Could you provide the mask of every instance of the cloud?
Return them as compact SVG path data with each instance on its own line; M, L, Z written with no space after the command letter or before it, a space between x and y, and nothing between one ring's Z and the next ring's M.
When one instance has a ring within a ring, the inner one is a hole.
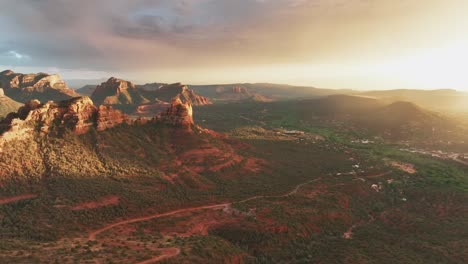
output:
M368 54L381 54L385 44L391 43L386 51L398 45L409 46L418 44L413 33L403 37L403 32L410 27L399 21L384 24L385 20L400 19L390 12L414 14L414 10L422 10L436 0L409 0L396 3L392 0L200 0L22 0L0 0L0 56L3 64L27 67L56 67L60 69L87 69L98 72L117 72L128 73L143 71L155 74L151 79L158 79L157 72L172 70L176 74L182 70L203 68L208 70L223 67L229 68L289 64L322 63L331 59L346 60L352 56L362 58ZM409 15L406 21L419 21L414 17Z
M102 70L133 69L151 67L174 67L183 60L185 64L213 63L223 57L227 63L239 63L241 57L266 57L268 52L282 47L269 32L271 28L284 31L281 27L290 22L284 12L292 12L301 1L284 0L270 1L240 0L236 1L226 0L102 0L98 1L88 0L77 1L71 0L20 0L14 1L0 0L2 7L0 11L0 48L10 51L20 50L34 58L28 66L55 66L67 68L81 67L85 66Z
M13 50L11 50L7 52L6 53L7 56L13 57L19 60L27 59L31 58L28 55L19 53Z

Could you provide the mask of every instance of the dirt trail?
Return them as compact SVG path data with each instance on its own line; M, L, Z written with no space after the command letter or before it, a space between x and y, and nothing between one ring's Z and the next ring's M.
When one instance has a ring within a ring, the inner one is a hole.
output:
M96 240L97 235L98 235L103 232L118 226L126 225L128 224L146 221L167 216L175 215L180 213L197 211L207 209L221 209L231 204L229 203L223 203L225 204L220 204L203 206L195 207L180 209L173 211L151 215L144 217L135 218L126 220L112 224L109 225L97 230L90 233L88 239L91 240Z
M29 199L37 197L37 195L33 194L26 194L22 195L11 197L0 199L0 205L2 205L12 203L17 201Z
M169 258L174 257L180 254L181 250L178 248L168 248L160 250L162 251L161 255L156 256L150 259L137 263L138 264L149 264L153 263Z
M239 203L243 203L254 200L258 199L267 198L282 198L290 196L297 193L302 187L311 183L321 180L321 177L298 185L291 191L283 195L273 196L256 196L245 199L240 201L234 202L211 205L200 206L196 207L186 208L176 210L164 213L160 213L147 216L143 217L134 218L108 225L100 229L94 231L89 234L88 239L91 240L96 240L96 237L100 234L115 227L129 224L134 223L146 221L163 217L175 215L181 213L198 211L208 209L223 209L234 204Z
M369 175L364 177L365 178L377 178L381 177L386 176L392 173L392 171L387 171L389 172L386 172L378 174Z

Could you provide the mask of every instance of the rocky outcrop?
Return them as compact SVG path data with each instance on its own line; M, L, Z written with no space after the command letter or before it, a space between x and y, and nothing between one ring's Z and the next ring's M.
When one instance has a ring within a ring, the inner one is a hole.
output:
M45 133L58 132L68 129L78 134L86 133L94 124L95 116L97 112L97 109L89 97L80 97L58 102L50 102L42 104L37 100L32 100L28 102L15 113L12 113L8 115L3 123L4 125L21 124L26 126L29 125L39 132Z
M27 74L15 73L9 69L0 73L0 87L3 87L6 95L19 102L25 102L33 99L37 99L46 101L51 100L63 100L78 96L78 95L73 89L69 89L66 83L61 79L59 75L55 74L40 73L34 74Z
M78 97L58 102L50 101L46 103L42 103L38 100L30 100L16 112L9 113L0 123L0 145L10 140L17 139L23 139L37 134L48 135L60 135L67 131L70 131L76 134L83 134L94 128L98 131L106 130L122 124L144 125L150 122L161 123L191 131L194 126L192 106L190 102L183 102L180 96L175 96L170 104L163 102L159 102L159 107L165 109L151 121L144 119L139 119L135 121L130 120L128 116L110 106L106 105L95 106L89 97ZM109 87L113 87L115 92L120 93L133 89L131 83L111 78L108 83L117 84Z
M112 77L102 84L97 86L91 97L96 104L99 105L103 104L106 105L115 105L119 104L128 105L135 105L144 104L149 102L140 92L132 82L127 81L119 79Z
M191 130L194 125L193 116L193 111L191 103L185 103L180 100L180 98L174 98L172 102L170 107L162 114L156 118L160 121L164 123L172 126L179 127Z
M187 86L180 83L176 83L168 85L161 86L158 91L161 97L168 97L168 96L172 98L177 97L181 100L182 103L188 103L195 106L208 105L213 103L207 98L197 94Z
M146 89L150 89L150 84L144 85L142 91L148 99L155 99L167 102L171 102L173 98L178 98L184 103L189 103L194 106L198 106L209 105L213 103L207 98L199 95L192 90L188 88L188 86L178 83L163 85L158 84L158 88L153 89L149 90L143 90Z
M44 104L37 100L32 100L28 102L15 113L10 113L0 124L0 144L13 139L21 139L32 135L36 132L42 134L60 134L66 131L71 131L76 134L83 134L88 132L91 128L95 128L100 131L108 129L124 123L129 123L128 117L117 110L112 109L112 107L106 106L96 107L89 97L78 97L73 99L57 102L48 102Z
M129 119L128 116L119 111L114 109L110 106L108 106L101 105L98 109L96 124L96 127L98 131L103 131L114 127L123 123L131 124Z

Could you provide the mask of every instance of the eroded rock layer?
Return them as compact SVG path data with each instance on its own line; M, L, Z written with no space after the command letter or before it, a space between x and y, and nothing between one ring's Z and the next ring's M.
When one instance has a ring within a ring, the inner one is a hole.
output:
M38 132L42 134L51 134L49 133L60 134L67 130L77 134L84 134L94 127L99 131L105 130L114 127L123 123L129 123L128 117L117 110L112 109L112 107L106 106L96 107L93 102L89 97L78 97L73 99L57 102L48 102L43 104L37 100L32 100L28 102L16 112L8 114L6 118L0 124L0 143L8 140L25 138L33 135L33 132Z
M54 100L63 100L72 98L79 95L72 89L68 88L67 84L63 81L59 75L55 74L40 73L34 74L26 74L16 73L10 70L7 70L0 73L0 85L4 90L5 94L15 100L21 102L26 102L33 99L37 99L45 101Z
M180 98L175 97L173 100L169 108L162 114L157 119L162 122L173 126L180 127L188 129L192 128L194 124L193 117L193 111L191 103L183 103Z
M147 103L149 102L139 91L133 83L128 81L123 80L112 77L102 84L97 86L91 97L96 104L99 105L103 104L106 105L116 105L120 104L127 105L135 105Z

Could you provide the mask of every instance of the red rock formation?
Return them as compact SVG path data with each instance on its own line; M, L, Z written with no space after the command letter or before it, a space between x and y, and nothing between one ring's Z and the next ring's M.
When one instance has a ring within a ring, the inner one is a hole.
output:
M142 104L150 102L141 95L139 91L133 83L128 81L123 80L112 77L102 84L97 86L91 97L96 104L99 105L103 104L107 105L124 104Z
M78 94L73 89L69 89L66 83L61 79L59 75L55 74L37 73L39 74L27 74L15 73L9 69L0 73L0 87L5 88L5 94L17 101L24 102L34 99L49 100L63 100L78 96Z
M131 124L129 119L128 116L117 110L116 110L109 106L105 106L101 105L98 109L96 124L98 132L99 131L103 131L107 129L112 128L123 123Z
M193 116L193 112L192 107L190 103L184 103L177 97L173 99L170 107L166 111L157 118L164 123L178 127L186 128L190 130L194 126Z
M173 98L177 97L184 103L189 103L196 106L206 105L213 104L208 98L201 96L197 94L187 86L180 83L173 83L175 84L162 85L158 88L153 91L144 91L148 98L156 98L163 101L170 102ZM147 87L148 85L142 87Z
M32 100L28 102L15 113L10 113L0 124L0 144L12 139L19 139L26 138L32 135L34 131L44 134L55 133L61 133L68 129L76 134L82 134L87 133L93 126L99 131L108 129L124 123L130 123L128 117L119 111L106 106L102 106L97 108L89 97L78 97L69 100L57 102L49 102L42 104L37 100Z

